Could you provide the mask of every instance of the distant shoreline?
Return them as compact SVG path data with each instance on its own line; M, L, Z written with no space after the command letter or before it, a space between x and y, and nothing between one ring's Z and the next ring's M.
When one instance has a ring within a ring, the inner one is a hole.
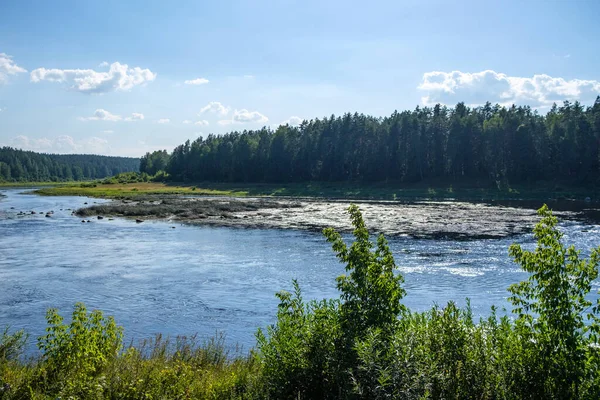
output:
M262 183L176 183L140 182L116 184L83 182L79 183L36 183L15 185L16 187L33 186L51 186L36 191L37 194L51 196L84 196L117 199L133 199L143 195L199 195L243 197L271 197L352 200L379 200L400 201L441 200L474 201L525 200L539 201L574 200L596 202L600 201L600 189L596 188L571 187L565 185L545 184L526 186L518 186L500 189L496 188L454 184L439 185L380 183L363 184L357 183L335 183L321 182L270 184Z

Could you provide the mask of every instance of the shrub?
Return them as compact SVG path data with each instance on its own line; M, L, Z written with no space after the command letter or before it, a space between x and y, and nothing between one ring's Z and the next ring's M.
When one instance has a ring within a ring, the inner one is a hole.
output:
M9 328L7 326L0 336L0 366L10 361L17 359L21 354L25 344L27 337L24 331L21 330L11 334L9 332Z
M600 248L592 251L588 260L582 260L578 251L562 244L556 220L546 206L539 210L541 220L533 230L539 246L532 252L525 251L518 245L511 246L509 253L517 264L530 274L529 279L509 288L514 306L515 320L506 315L498 319L494 307L489 318L475 322L469 305L461 310L452 302L443 308L436 307L425 313L412 313L399 304L403 295L402 278L395 270L395 262L384 239L380 235L376 247L371 241L357 206L351 206L349 210L354 228L354 241L348 248L340 234L330 229L324 231L339 259L346 264L347 274L337 278L340 300L303 303L299 285L294 280L294 293L279 292L280 305L275 325L258 334L258 349L262 364L263 382L271 398L448 399L600 399L600 318L600 299L593 305L587 298L593 281L597 279Z
M358 206L353 205L348 209L354 229L353 233L355 240L350 247L345 244L341 235L332 229L325 229L324 234L341 262L345 263L348 274L337 277L337 286L341 293L340 301L328 301L303 303L299 285L294 280L294 295L284 291L277 295L280 300L276 324L268 329L266 336L262 331L258 331L258 348L263 358L263 373L270 395L275 398L338 398L349 395L353 389L353 377L357 363L356 344L371 330L381 331L386 338L394 331L399 315L405 308L399 303L405 291L399 285L404 281L400 275L394 273L395 267L393 256L383 236L379 236L375 251Z
M582 391L590 377L590 372L596 372L594 377L598 382L598 335L600 326L597 314L600 308L600 298L594 306L587 298L592 286L592 282L598 277L598 265L600 261L600 247L592 250L589 259L580 259L580 253L573 246L565 247L561 240L563 236L557 227L557 218L544 206L538 212L542 218L533 231L538 244L534 252L524 250L517 244L511 245L509 252L515 261L530 275L528 279L510 287L511 296L510 300L515 306L514 312L517 316L516 327L523 340L535 344L535 349L528 349L533 352L531 361L537 368L530 372L535 375L540 397L546 397L560 395L566 398L579 398L583 395ZM590 325L585 325L585 319L592 321ZM600 392L596 392L595 398L600 398Z
M320 398L336 398L341 390L339 358L337 354L337 344L342 334L339 319L339 302L335 300L312 301L307 303L303 302L299 285L294 281L294 294L284 291L276 294L280 301L278 308L276 324L267 328L266 334L260 329L257 334L257 343L262 369L262 376L265 394L274 399Z
M105 318L101 312L96 310L88 313L85 306L81 303L77 303L72 314L72 320L70 324L64 324L62 318L56 309L48 310L46 318L48 325L46 329L47 334L38 339L38 346L42 353L37 384L38 388L47 394L54 394L68 397L85 398L96 392L101 391L105 376L106 368L118 355L122 347L122 328L118 327L112 317Z

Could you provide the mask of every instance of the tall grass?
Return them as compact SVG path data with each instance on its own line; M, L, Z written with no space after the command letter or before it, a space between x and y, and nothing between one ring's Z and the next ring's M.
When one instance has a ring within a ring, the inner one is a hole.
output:
M340 299L305 302L298 282L293 282L294 292L280 292L276 323L257 333L257 347L246 354L228 353L222 335L201 344L195 337L164 338L160 336L126 348L122 347L122 329L99 311L88 312L82 303L75 306L71 323L65 324L56 310L49 310L47 334L37 340L41 354L35 359L23 359L21 353L25 337L23 332L9 333L7 329L0 338L0 399L393 399L600 399L600 301L588 301L592 284L598 277L600 248L592 250L589 258L582 259L578 251L563 244L557 221L546 207L539 210L541 219L534 232L538 244L534 251L526 251L517 245L511 246L509 254L529 275L528 279L509 288L513 314L498 317L494 308L487 319L474 320L469 303L463 310L451 302L423 313L413 312L402 305L403 283L384 237L371 241L360 212L355 205L349 209L354 228L354 241L347 245L333 229L324 232L338 258L346 265L346 274L337 279Z

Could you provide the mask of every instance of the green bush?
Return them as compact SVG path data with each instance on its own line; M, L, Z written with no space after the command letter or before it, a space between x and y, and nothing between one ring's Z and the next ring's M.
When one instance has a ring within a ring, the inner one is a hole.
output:
M282 292L276 294L280 301L276 324L267 328L266 334L260 329L257 334L257 345L262 368L262 377L265 393L269 398L278 399L315 398L335 398L340 392L341 379L340 358L337 353L342 332L339 317L339 301L335 300L312 301L307 303L303 302L298 284L294 281L294 293Z
M442 309L435 307L426 313L412 313L399 304L404 292L400 286L403 280L396 270L394 260L384 239L380 235L376 246L371 242L359 209L352 205L349 210L354 228L354 242L348 247L337 232L327 228L325 235L349 273L337 279L341 300L303 303L299 286L294 281L294 294L281 293L277 322L264 333L259 330L258 347L262 363L262 378L271 398L450 399L600 399L599 317L600 303L592 304L587 298L593 281L598 277L599 249L592 250L590 258L584 261L573 247L566 248L561 241L562 236L556 225L556 219L545 206L539 211L541 218L534 231L539 247L533 252L524 251L517 244L510 247L510 256L530 275L529 279L511 287L511 300L515 306L514 319L506 315L499 319L494 308L489 318L475 322L469 304L463 311L452 302Z
M122 347L122 328L118 327L112 317L105 318L101 312L96 310L88 313L85 306L81 303L77 303L72 314L72 320L70 324L63 323L63 319L55 308L48 310L46 318L48 325L46 329L46 334L38 339L38 346L42 354L38 370L38 376L34 385L38 389L47 394L54 394L67 397L82 398L90 397L93 393L101 392L105 379L106 368L116 359Z
M509 252L517 264L530 274L527 280L511 286L509 290L512 295L510 299L515 306L514 312L517 316L515 327L524 340L535 344L530 362L536 366L536 370L530 372L536 376L536 388L544 398L559 393L566 398L578 398L583 395L589 395L590 378L598 380L598 335L600 328L598 313L600 306L600 298L595 305L586 298L592 287L592 282L598 278L598 265L600 261L600 248L592 250L589 259L580 259L580 253L573 246L566 248L561 241L563 234L556 228L557 220L545 206L538 211L543 220L535 226L534 235L537 240L537 248L532 252L523 250L517 243L511 246ZM596 386L594 398L600 398L600 392ZM586 325L585 320L589 320L592 324Z
M0 366L6 363L17 359L21 354L25 344L27 336L23 330L10 334L7 326L0 336Z

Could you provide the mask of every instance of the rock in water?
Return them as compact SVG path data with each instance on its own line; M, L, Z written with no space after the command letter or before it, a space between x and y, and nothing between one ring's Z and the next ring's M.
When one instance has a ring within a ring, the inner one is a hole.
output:
M140 219L136 219L136 223L140 223L144 222L144 221Z
M97 216L98 221L99 220L101 220L105 217L101 216Z

